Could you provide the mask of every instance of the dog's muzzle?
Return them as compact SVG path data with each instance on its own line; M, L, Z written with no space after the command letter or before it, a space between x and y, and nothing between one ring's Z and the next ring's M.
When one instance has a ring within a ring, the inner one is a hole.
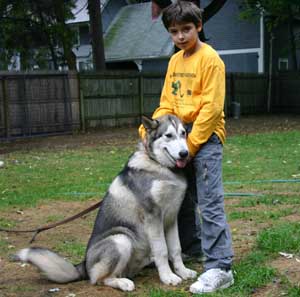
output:
M176 166L179 168L184 168L187 164L188 160L188 156L189 154L187 150L183 150L179 152L180 159L177 159L176 162Z
M175 159L169 152L167 148L165 148L165 150L170 159L177 165L175 166L179 168L183 168L187 165L188 161L188 156L189 154L187 150L181 150L179 153L179 158Z

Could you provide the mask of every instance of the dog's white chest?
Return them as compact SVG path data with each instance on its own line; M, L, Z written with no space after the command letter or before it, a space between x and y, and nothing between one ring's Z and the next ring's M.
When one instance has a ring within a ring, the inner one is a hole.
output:
M163 210L170 207L176 209L178 205L179 206L181 205L186 189L186 183L184 179L179 178L177 179L166 180L156 181L154 182L152 187L151 192L154 202Z

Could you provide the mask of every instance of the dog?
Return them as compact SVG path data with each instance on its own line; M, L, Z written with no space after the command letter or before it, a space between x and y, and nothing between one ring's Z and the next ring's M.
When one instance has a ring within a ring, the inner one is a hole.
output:
M55 253L47 249L35 247L21 249L15 256L16 260L33 264L50 280L57 283L65 283L82 280L89 280L91 284L103 283L105 285L125 291L131 291L135 289L134 282L130 279L144 267L154 261L158 271L161 282L168 285L177 285L183 280L196 277L196 272L185 267L181 254L181 249L178 232L177 216L186 191L187 185L183 170L188 161L189 155L186 140L186 131L181 121L173 115L165 115L155 119L143 117L142 123L146 131L146 136L120 173L112 182L99 209L91 236L87 246L85 258L80 264L74 265ZM173 263L174 272L170 269L169 260Z

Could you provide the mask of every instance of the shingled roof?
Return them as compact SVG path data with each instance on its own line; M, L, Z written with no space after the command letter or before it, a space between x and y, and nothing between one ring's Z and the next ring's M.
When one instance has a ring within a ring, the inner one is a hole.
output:
M74 19L71 19L66 22L69 24L85 22L89 22L89 13L88 15L87 4L88 6L87 0L76 0L75 5L75 6L72 10L73 16L74 14ZM108 0L100 0L101 9L103 9L106 4L107 4Z
M105 46L105 56L107 61L116 61L139 60L168 57L173 53L173 44L169 36L162 23L160 18L155 21L152 20L151 15L151 2L125 6L121 9L110 26L104 38Z

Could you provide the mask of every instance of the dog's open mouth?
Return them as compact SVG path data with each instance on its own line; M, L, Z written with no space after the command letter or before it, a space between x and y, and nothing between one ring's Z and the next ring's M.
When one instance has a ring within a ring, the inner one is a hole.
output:
M180 168L184 168L187 164L187 158L183 158L177 159L173 158L173 157L169 152L167 148L164 148L164 151L165 149L167 155L172 162L176 164L176 167Z
M179 168L184 168L187 164L187 159L179 159L177 160L176 161L176 166Z

